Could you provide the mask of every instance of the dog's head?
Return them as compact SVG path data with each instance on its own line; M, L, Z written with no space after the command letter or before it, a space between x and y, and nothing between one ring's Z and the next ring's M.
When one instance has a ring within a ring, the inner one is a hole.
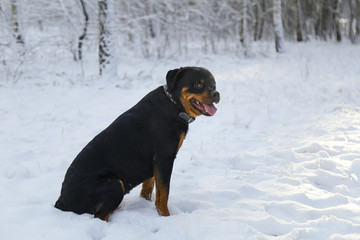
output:
M168 91L170 92L177 102L181 103L181 104L188 115L194 118L200 115L211 116L215 114L217 110L214 104L220 102L220 94L216 90L216 84L215 80L213 76L207 69L198 67L186 67L182 68L176 69L168 71L166 78Z

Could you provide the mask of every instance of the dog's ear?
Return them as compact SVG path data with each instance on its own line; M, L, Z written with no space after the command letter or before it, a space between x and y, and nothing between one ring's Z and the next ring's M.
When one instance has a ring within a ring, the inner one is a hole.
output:
M181 75L184 69L185 68L177 68L179 69L175 69L168 71L168 72L166 76L166 80L167 86L168 91L172 91L172 90L175 86L176 82Z

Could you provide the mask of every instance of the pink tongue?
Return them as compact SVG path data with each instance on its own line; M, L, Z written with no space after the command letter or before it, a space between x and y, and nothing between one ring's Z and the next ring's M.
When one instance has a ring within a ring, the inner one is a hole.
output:
M205 108L205 110L208 114L212 116L213 115L216 113L217 109L213 104L203 104Z

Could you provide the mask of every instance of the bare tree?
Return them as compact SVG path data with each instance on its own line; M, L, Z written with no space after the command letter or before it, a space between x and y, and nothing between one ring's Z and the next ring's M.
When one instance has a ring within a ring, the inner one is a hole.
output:
M267 6L266 4L266 0L261 0L261 5L260 3L262 15L260 21L260 26L259 30L258 39L261 40L263 35L265 21L266 15L266 10Z
M89 16L87 11L86 8L84 0L80 0L82 11L84 17L84 21L83 34L79 37L78 42L78 59L81 60L82 60L82 48L84 39L86 38L89 21Z
M260 23L259 24L260 20L260 6L259 2L255 2L254 5L254 19L255 17L254 22L254 31L253 40L256 41L258 40L258 31Z
M300 42L304 41L303 21L303 19L301 5L301 0L295 0L296 6L296 25L297 41Z
M349 10L350 14L349 19L349 37L352 43L355 44L357 41L360 35L360 0L348 0Z
M150 17L147 19L147 23L146 23L148 26L149 33L151 38L155 38L156 36L154 29L153 21L151 17ZM152 13L153 15L154 10L152 9L151 2L150 0L146 0L145 5L145 11L147 16L150 16ZM155 13L154 14L155 16Z
M98 2L99 10L99 31L100 29L99 36L99 67L100 65L99 72L101 76L106 66L107 60L109 58L110 54L108 47L108 42L109 34L110 34L107 28L108 27L106 23L107 12L108 6L107 0L101 0Z
M247 12L248 4L247 0L243 0L242 13L242 24L240 41L241 41L244 50L244 54L245 56L248 55L249 42L250 40L248 34Z
M23 38L22 40L22 35L20 33L18 19L17 1L15 0L11 0L11 16L13 32L13 35L17 42L18 43L24 43Z
M340 10L341 0L334 0L333 5L333 17L335 25L336 38L337 42L341 42L342 38L342 36L340 26Z
M281 0L274 0L274 11L273 15L274 21L275 42L275 46L276 52L281 53L285 51L283 41L283 30L282 21L281 4Z
M259 0L254 3L254 30L253 28L254 34L254 41L261 40L263 33L264 26L265 22L266 6L266 1L264 0Z
M341 34L339 26L338 8L339 6L340 0L320 0L317 2L318 6L318 17L316 25L316 34L322 39L326 41L327 40L332 37L334 31L332 30L336 29L336 35L337 41L341 41Z
M360 0L356 0L356 24L355 28L356 34L356 41L358 41L360 37Z
M113 41L114 36L112 33L113 27L112 29L113 19L113 0L99 0L98 4L99 10L99 72L104 78L108 80L116 76L116 68L115 59L113 54L115 54Z

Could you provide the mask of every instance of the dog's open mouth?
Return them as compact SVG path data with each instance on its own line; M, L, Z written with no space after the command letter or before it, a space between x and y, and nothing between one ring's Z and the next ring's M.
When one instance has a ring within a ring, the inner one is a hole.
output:
M208 116L212 116L216 113L217 109L213 104L214 103L206 104L202 103L196 99L195 98L191 98L193 99L190 99L190 102L194 108L204 115Z

